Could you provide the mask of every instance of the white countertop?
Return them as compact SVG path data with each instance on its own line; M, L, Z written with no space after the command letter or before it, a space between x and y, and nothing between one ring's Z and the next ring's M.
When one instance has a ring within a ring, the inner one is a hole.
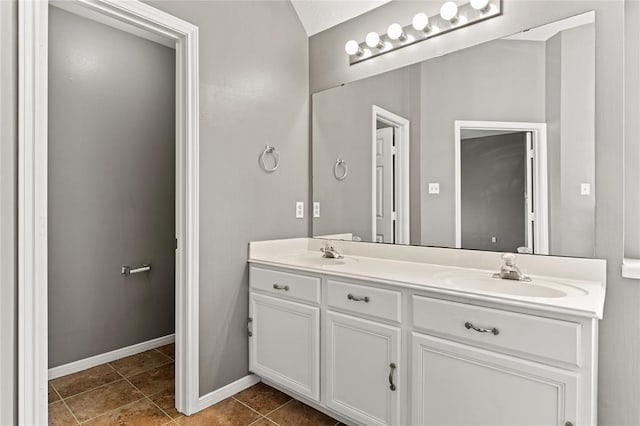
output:
M485 301L585 317L602 319L606 285L606 260L543 256L518 255L517 262L522 271L533 279L532 283L492 279L491 275L498 270L501 264L501 253L426 247L400 246L343 241L334 242L334 246L345 258L339 260L323 259L319 249L324 245L322 240L306 238L257 242L250 243L249 263L280 267L340 277L381 282L386 284ZM541 294L567 294L561 297L535 297L520 294L529 290L525 286L545 286ZM474 284L478 281L489 283L489 290Z

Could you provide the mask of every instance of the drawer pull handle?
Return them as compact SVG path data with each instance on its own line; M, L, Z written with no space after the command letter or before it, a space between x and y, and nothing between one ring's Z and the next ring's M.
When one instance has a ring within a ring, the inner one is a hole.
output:
M273 284L273 288L276 290L280 290L289 291L290 287L287 285L285 285Z
M359 296L349 293L347 296L348 299L356 302L363 301L367 304L370 300L371 299L367 296Z
M496 328L482 328L474 326L471 322L466 322L464 326L468 329L472 329L478 332L483 333L491 333L494 335L498 335L500 331Z
M396 364L395 363L391 363L390 365L389 380L390 385L389 387L391 391L395 391L396 390L396 386L393 381L393 374L396 368Z

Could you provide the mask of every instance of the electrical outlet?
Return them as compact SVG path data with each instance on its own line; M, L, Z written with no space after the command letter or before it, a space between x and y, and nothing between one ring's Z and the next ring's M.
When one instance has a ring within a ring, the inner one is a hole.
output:
M429 183L428 186L428 193L431 194L440 194L439 183Z
M296 202L296 218L300 219L303 218L304 218L304 202L300 201Z
M318 202L314 202L313 205L313 217L315 218L319 218L320 216L320 203Z
M491 238L491 243L495 244L496 242L497 244L497 237L493 236Z
M590 184L588 183L582 183L581 186L581 195L590 195Z

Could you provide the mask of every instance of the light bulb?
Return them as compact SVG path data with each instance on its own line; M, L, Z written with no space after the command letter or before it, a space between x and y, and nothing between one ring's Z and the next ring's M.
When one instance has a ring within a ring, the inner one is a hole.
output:
M349 40L345 45L345 52L349 55L360 55L362 54L362 50L359 45L357 41L353 40Z
M396 40L400 39L402 41L406 40L406 36L401 25L397 23L392 23L388 28L387 34L390 40Z
M424 13L418 13L413 17L412 24L413 28L418 31L429 31L430 27L429 22L429 17Z
M373 48L381 48L385 45L381 42L379 34L376 32L369 32L366 37L365 41L368 47Z
M489 10L489 8L490 0L471 0L470 3L473 9L478 10L482 12L485 12Z
M443 19L452 23L455 23L457 20L458 11L458 7L456 3L452 1L446 1L441 8L440 14Z

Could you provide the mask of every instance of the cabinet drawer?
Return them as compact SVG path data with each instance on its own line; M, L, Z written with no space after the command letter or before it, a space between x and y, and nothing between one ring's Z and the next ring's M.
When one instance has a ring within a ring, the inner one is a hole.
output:
M573 366L581 366L581 324L469 305L460 303L428 298L413 295L413 323L415 327L428 332L449 336L491 348L503 349L525 358L550 360Z
M401 293L397 291L388 290L372 287L336 281L332 280L328 280L327 284L328 298L328 306L356 313L366 314L370 316L397 322L401 322Z
M320 304L321 278L278 271L256 267L251 267L250 272L250 289L259 290L267 293L280 296L318 304Z

